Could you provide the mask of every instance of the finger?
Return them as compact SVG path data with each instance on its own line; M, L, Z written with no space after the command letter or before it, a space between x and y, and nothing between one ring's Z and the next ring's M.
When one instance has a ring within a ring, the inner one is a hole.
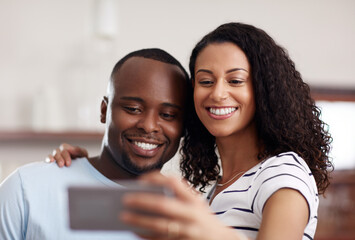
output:
M64 160L61 154L59 153L61 152L59 148L57 148L57 149L53 151L52 155L53 155L56 162L59 167L63 167L64 165Z
M61 152L61 154L64 160L64 164L69 167L71 164L72 160L70 154L67 150L63 149Z
M170 218L174 219L178 219L182 221L190 221L194 218L195 214L198 214L204 203L198 203L198 205L190 204L173 197L168 197L163 195L143 193L132 193L126 194L123 198L123 202L126 207L133 209L149 212Z
M50 154L45 158L45 162L48 163L54 162L55 160L51 154Z
M143 175L140 179L140 180L148 182L154 184L165 186L171 189L175 194L178 198L184 201L189 202L193 201L194 202L198 201L198 202L202 201L201 197L196 197L196 195L200 195L199 193L190 186L188 184L185 180L172 176L168 176L168 177L163 175L158 172L153 172Z
M64 143L60 145L61 152L65 150L69 152L70 156L74 158L79 157L88 157L88 153L86 149L77 146L73 146L69 144L65 143Z
M182 231L179 230L182 229L183 223L177 222L166 218L154 217L148 215L144 215L136 214L132 212L125 211L121 213L120 218L121 220L130 225L132 225L142 229L146 229L147 233L140 233L140 237L141 236L146 239L169 239L174 238L182 239ZM174 226L173 228L169 226Z

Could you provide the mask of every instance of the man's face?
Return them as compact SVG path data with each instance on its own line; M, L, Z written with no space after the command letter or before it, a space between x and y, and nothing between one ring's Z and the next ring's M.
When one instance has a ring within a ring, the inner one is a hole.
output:
M105 143L114 159L118 164L126 170L132 173L139 174L154 169L160 169L164 163L174 156L178 148L183 129L183 125L185 98L185 89L186 83L183 73L177 66L150 59L139 57L132 57L125 62L114 76L114 85L111 85L111 90L108 99L107 111L101 113L106 114L106 138Z

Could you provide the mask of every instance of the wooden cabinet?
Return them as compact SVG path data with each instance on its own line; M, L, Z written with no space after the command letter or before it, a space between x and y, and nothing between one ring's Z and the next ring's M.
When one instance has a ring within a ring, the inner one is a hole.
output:
M330 175L332 176L331 183L324 196L320 196L320 204L318 214L318 225L315 240L355 240L355 170L343 170L341 171L335 171Z

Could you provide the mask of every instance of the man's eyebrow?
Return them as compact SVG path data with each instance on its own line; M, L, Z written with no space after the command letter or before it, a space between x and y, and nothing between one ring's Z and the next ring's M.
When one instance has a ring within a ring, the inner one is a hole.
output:
M142 98L136 97L124 96L119 99L124 100L130 100L132 101L143 102L141 103L145 102ZM175 104L167 102L162 102L164 103L160 104L166 107L169 107L176 108L180 110L184 109L183 108L182 106Z
M164 103L161 105L168 107L176 108L180 110L184 109L182 107L182 106L176 104L170 103Z
M145 101L141 98L137 97L124 96L119 99L124 100L131 100L140 102L144 102Z

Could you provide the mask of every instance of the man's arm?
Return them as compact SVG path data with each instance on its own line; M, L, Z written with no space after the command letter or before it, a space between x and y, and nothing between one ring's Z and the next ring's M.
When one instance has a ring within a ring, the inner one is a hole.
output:
M0 239L17 239L15 240L25 239L25 230L27 227L27 217L25 213L24 197L22 189L22 184L19 172L18 170L12 174L0 184Z

